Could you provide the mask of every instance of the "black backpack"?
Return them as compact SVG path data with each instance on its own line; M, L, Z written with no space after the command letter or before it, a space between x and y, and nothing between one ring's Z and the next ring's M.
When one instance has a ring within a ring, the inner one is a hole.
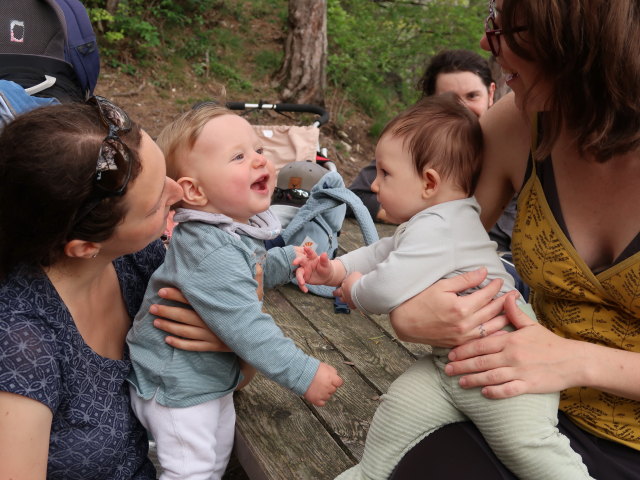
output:
M0 0L0 80L12 81L26 89L30 95L54 98L61 102L82 101L92 95L98 79L100 64L96 38L86 10L79 0Z

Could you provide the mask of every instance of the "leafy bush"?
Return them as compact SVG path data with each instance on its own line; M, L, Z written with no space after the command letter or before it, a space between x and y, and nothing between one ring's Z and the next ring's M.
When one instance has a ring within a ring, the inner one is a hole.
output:
M335 118L343 118L350 110L343 107L346 101L359 107L374 119L373 133L398 111L417 100L416 83L430 57L442 48L466 48L480 52L478 44L486 11L486 0L413 0L409 1L359 0L327 0L327 21L329 48L327 71L327 81L331 92L341 91L340 114ZM237 93L252 93L252 83L263 82L278 70L284 52L262 42L261 30L266 25L281 30L283 40L287 29L288 0L120 0L116 11L110 14L106 9L107 0L84 0L99 35L101 52L105 62L134 74L136 69L129 60L134 57L143 66L159 56L176 65L189 65L196 77L206 81L211 75ZM254 52L247 57L246 50Z
M414 102L417 97L415 86L429 58L443 48L464 48L480 51L478 41L482 33L483 18L486 14L486 1L427 0L403 3L397 2L350 0L328 0L328 28L329 48L328 79L346 90L354 101L373 117L391 117L395 111Z

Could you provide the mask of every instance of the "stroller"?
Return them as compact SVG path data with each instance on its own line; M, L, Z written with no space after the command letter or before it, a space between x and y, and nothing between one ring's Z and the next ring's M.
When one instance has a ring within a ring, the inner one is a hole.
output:
M79 0L1 0L0 5L0 28L3 33L0 37L0 127L20 113L48 104L84 101L92 94L97 82L99 71L99 54L95 35L86 10Z
M319 146L319 128L328 122L329 114L326 110L319 106L307 104L290 104L286 103L274 104L265 103L261 101L257 103L227 102L225 106L231 110L244 111L243 116L259 110L271 110L281 114L290 113L310 113L318 116L311 125L298 126L290 125L254 125L254 129L259 137L263 141L266 154L275 164L277 173L284 166L294 161L307 161L317 163L331 171L337 171L335 164L327 159L327 149Z

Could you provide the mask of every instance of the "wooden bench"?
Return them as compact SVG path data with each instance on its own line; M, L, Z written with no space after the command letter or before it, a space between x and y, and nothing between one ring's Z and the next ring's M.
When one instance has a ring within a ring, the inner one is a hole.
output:
M334 313L332 300L301 292L292 284L266 292L264 304L266 311L270 313L284 332L309 354L335 367L344 380L344 384L325 407L315 407L288 390L258 374L249 386L235 395L237 417L235 455L251 480L318 480L331 479L354 464L361 458L367 431L381 394L385 392L392 381L408 368L417 357L427 353L427 347L402 342L396 339L386 316L368 316L354 310L348 315ZM362 245L363 241L357 225L352 220L346 220L340 239L340 248L347 252ZM391 235L395 227L379 224L378 229L381 236Z

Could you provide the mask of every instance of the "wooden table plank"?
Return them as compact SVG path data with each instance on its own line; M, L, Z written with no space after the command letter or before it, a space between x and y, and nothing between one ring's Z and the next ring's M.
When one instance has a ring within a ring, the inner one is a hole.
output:
M272 315L285 334L307 353L335 367L345 382L325 407L315 407L286 389L258 374L249 386L235 396L238 419L236 427L236 455L251 480L318 480L331 479L358 461L362 454L367 431L381 395L395 378L407 369L417 357L428 351L425 347L401 342L394 337L387 315L365 315L353 310L351 314L334 314L332 300L301 292L292 284L265 292L264 309ZM361 233L352 219L345 223L340 240L341 248L352 249L362 245ZM392 234L395 227L381 224L379 230L382 235Z
M285 286L278 289L313 326L343 355L346 361L352 362L354 367L380 392L386 391L391 382L409 367L413 363L414 359L405 348L401 346L367 317L354 309L350 314L334 314L332 300L303 293L293 286Z
M325 479L333 478L354 463L333 439L328 431L312 413L304 401L288 390L258 374L244 391L236 393L235 397L237 413L236 436L236 454L245 471L251 479L271 479L275 480L296 479Z

